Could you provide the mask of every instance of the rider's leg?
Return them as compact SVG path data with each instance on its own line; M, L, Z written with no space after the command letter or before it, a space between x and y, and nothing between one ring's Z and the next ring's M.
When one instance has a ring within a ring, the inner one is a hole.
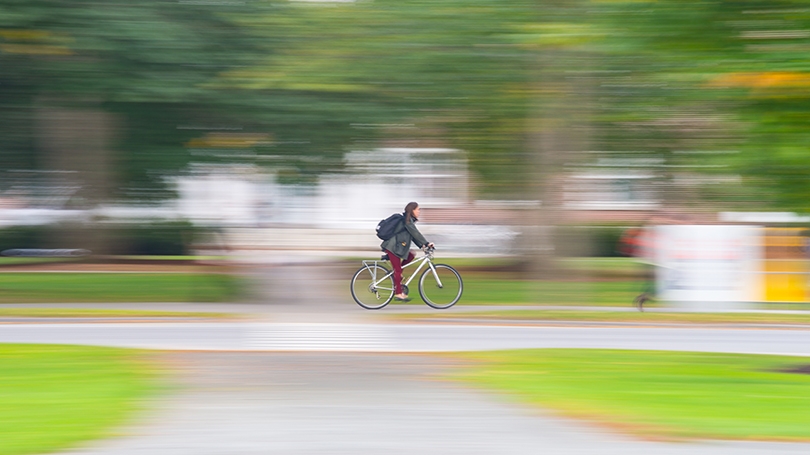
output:
M402 287L401 283L402 281L402 260L392 252L386 250L388 254L390 263L391 263L393 270L393 277L395 289L395 297L403 298Z
M403 267L409 263L415 258L415 254L411 251L409 251L409 254L407 259L403 261L401 265L403 266Z

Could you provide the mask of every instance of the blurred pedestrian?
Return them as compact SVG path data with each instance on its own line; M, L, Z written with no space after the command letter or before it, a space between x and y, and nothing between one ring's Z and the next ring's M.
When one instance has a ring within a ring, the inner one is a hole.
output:
M656 280L655 265L655 228L653 224L648 221L643 226L629 228L625 231L620 239L618 251L622 255L636 258L638 263L642 265L642 278L643 282L641 293L635 297L633 302L639 311L643 311L644 304L655 296Z
M415 256L410 250L410 245L412 241L420 248L428 247L433 248L434 244L426 240L415 225L420 214L420 206L415 202L409 202L406 206L404 211L402 220L396 228L394 236L382 242L381 247L387 254L392 266L394 272L393 276L395 288L395 292L394 299L401 301L409 301L408 295L403 292L402 281L402 268L413 260Z

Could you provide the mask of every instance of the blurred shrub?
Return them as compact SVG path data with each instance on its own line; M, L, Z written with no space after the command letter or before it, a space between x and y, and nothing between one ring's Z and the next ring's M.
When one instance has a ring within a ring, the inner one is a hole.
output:
M609 225L597 225L589 226L560 226L555 237L555 246L558 256L565 257L618 257L618 243L622 234L629 226Z
M27 248L43 248L48 247L46 239L48 238L50 227L42 226L15 226L1 229L0 230L0 252L8 249Z
M190 253L189 246L193 244L193 239L196 233L196 229L190 222L168 222L166 223L144 224L125 226L114 228L109 232L111 244L110 248L111 254L128 255L186 255Z
M195 239L201 236L202 230L187 221L136 224L92 225L69 225L17 226L0 229L0 251L19 248L86 248L94 251L93 245L95 240L104 239L105 248L109 254L122 255L188 255Z
M619 252L619 242L623 233L630 226L603 226L592 229L592 240L594 252L592 256L599 257L617 257L622 255Z

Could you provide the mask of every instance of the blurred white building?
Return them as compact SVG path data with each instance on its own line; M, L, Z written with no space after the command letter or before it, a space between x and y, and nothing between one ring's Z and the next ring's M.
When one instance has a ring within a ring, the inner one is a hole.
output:
M226 166L212 167L173 179L179 195L176 207L182 216L200 224L218 224L243 227L288 225L327 228L365 228L390 213L401 210L410 201L433 207L462 205L469 201L469 179L466 156L462 151L444 148L382 148L373 150L349 152L345 157L345 168L342 172L322 175L316 185L285 185L277 183L273 173L254 166Z
M315 185L291 185L278 183L273 169L251 164L195 164L183 175L172 177L169 181L179 194L177 199L154 205L109 205L69 214L75 219L114 222L146 222L158 220L188 220L197 225L226 228L228 249L261 251L260 256L271 250L284 251L306 249L323 251L379 250L379 241L372 232L379 220L402 210L409 201L417 201L423 207L421 231L447 251L471 254L507 253L517 233L511 226L509 208L500 204L494 208L471 201L470 177L465 152L448 148L382 148L373 150L348 152L345 156L345 165L341 171L322 175ZM23 218L2 214L5 220L14 220L14 224L44 224L66 220L67 210L53 208L42 214L19 213Z
M469 177L466 155L460 150L445 148L382 148L369 151L356 151L348 153L345 158L346 169L344 173L326 175L321 178L315 198L316 211L315 224L324 227L366 227L391 213L401 211L409 201L418 201L420 205L432 207L449 207L467 204L470 199Z
M654 210L660 208L660 195L654 181L659 177L658 169L663 163L663 159L647 157L599 157L593 161L579 166L568 173L564 184L562 206L570 210L630 210Z

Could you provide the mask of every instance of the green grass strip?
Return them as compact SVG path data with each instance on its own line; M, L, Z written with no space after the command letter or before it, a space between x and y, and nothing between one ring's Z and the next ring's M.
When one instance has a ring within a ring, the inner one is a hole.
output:
M158 390L156 369L146 360L146 355L141 351L94 347L42 345L0 345L0 455L18 455L51 452L75 446L82 442L112 435L116 427L126 422L142 405L145 398Z
M39 265L53 263L57 263L76 262L81 260L80 258L76 259L70 258L42 258L20 257L0 257L0 266L5 265Z
M545 349L456 354L472 363L454 377L471 383L507 392L521 401L548 408L566 416L585 419L647 438L701 438L716 439L810 441L810 375L777 371L810 364L810 358L752 355L639 351L566 349Z
M0 273L0 303L86 302L176 302L200 301L210 302L227 301L237 298L240 286L238 277L224 274L164 273L90 273L80 272L58 273L41 272L43 273Z
M642 274L645 270L647 266L635 258L621 257L588 257L584 258L558 258L558 266L567 270L584 272L592 274L600 274L611 275L616 274L620 275L635 274Z
M207 312L195 312L173 311L128 309L94 309L72 308L0 308L0 318L5 317L57 318L71 318L88 317L109 318L121 317L134 318L139 317L158 318L165 317L210 318L218 319L227 318L235 318L239 316L229 313Z
M442 319L512 321L596 322L659 323L686 324L763 324L786 325L810 325L810 314L748 313L710 313L700 312L696 313L632 312L610 311L560 310L494 310L475 312L452 312L392 315L397 319L414 319L418 320L435 319Z
M611 281L539 281L508 279L494 279L478 274L462 274L465 287L461 303L468 305L510 305L533 304L603 306L610 305L630 305L644 287L644 282L631 280Z

